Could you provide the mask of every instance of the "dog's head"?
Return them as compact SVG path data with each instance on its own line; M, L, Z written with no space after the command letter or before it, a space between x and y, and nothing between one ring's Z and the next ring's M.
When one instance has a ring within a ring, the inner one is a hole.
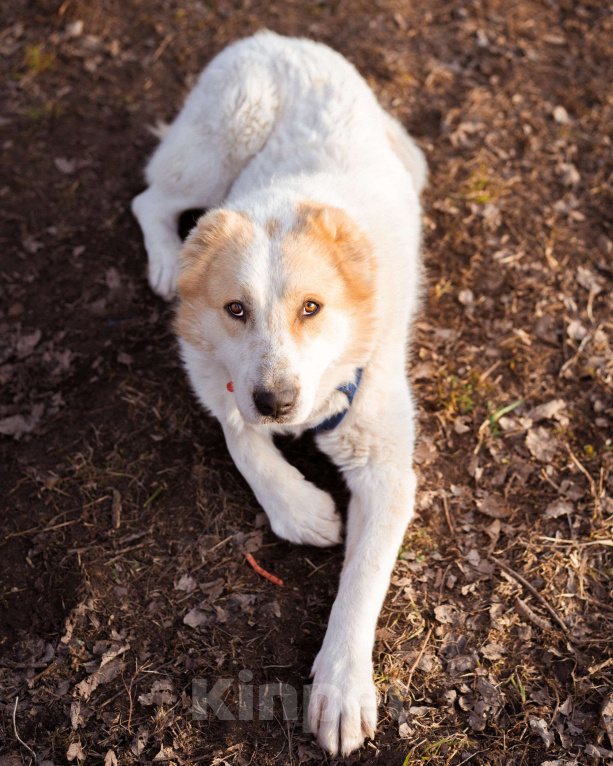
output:
M321 391L322 376L334 365L362 365L370 350L375 300L375 265L369 240L342 210L313 203L302 203L289 227L273 217L257 224L248 214L224 209L214 210L202 217L186 241L182 254L178 291L181 298L174 327L183 341L224 365L233 384L237 405L245 421L255 424L272 423L295 425L305 422L330 392Z

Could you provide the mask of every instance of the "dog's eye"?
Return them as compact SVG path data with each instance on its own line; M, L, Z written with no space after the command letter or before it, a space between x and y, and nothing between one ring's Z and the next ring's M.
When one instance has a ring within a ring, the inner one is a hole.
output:
M303 308L303 312L302 312L304 316L311 316L315 314L319 311L320 307L316 302L312 301L305 301Z
M233 317L240 318L244 317L244 312L242 304L237 302L231 302L225 307L228 311Z

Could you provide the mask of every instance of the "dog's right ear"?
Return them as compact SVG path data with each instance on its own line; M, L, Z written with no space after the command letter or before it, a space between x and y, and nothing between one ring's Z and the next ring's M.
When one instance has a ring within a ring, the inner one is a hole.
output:
M214 209L202 216L185 241L180 256L180 271L178 283L178 292L182 299L189 300L199 294L202 295L206 287L208 271L214 258L228 248L239 249L248 245L252 237L252 226L250 220L244 214L224 209Z

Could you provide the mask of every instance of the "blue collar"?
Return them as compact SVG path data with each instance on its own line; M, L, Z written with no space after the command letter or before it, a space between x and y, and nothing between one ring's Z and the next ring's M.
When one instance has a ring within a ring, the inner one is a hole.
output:
M338 426L348 412L349 406L346 409L328 418L318 425L308 430L315 434L324 431L332 431ZM355 381L345 385L338 386L336 390L346 394L350 407L352 403L361 381L363 369L359 368L356 373Z

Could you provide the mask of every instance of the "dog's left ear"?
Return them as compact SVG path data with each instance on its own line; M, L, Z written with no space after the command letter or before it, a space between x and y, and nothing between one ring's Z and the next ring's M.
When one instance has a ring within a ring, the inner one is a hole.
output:
M196 294L202 294L206 287L208 267L215 255L228 248L239 249L248 245L252 236L252 225L246 215L231 210L215 209L202 216L185 241L180 256L180 273L178 283L178 292L181 298L188 300Z
M374 294L375 288L376 266L372 244L366 235L346 212L335 207L307 203L302 206L301 215L311 234L332 256L339 271L343 277L349 290L357 300L368 300Z

